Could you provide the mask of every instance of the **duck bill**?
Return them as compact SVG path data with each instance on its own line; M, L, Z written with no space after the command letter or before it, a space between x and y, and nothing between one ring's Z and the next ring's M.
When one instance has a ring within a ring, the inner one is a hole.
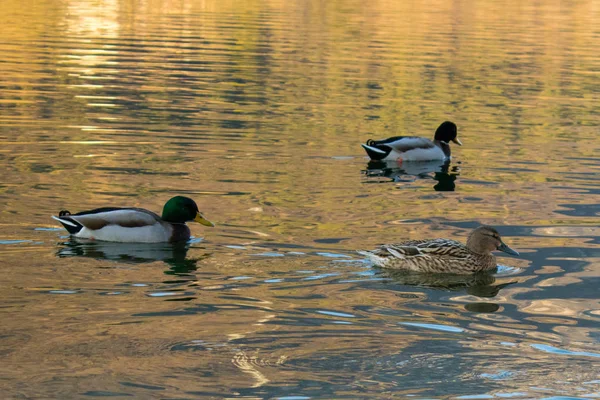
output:
M195 218L194 217L194 221L206 226L213 227L215 226L215 224L208 220L204 218L202 214L198 212Z
M514 256L519 256L519 253L511 248L507 245L505 243L501 243L501 245L496 249L498 250Z
M452 139L452 143L453 142L458 145L461 146L462 146L462 142L457 138L453 138L455 139Z

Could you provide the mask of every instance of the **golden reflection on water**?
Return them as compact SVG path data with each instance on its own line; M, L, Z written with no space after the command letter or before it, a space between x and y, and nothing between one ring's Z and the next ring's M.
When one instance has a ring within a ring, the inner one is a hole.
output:
M2 223L0 227L0 293L7 317L3 318L1 351L7 361L1 375L17 384L9 395L30 397L132 394L136 397L242 395L268 397L304 394L317 397L360 396L367 391L432 397L521 392L537 398L536 385L552 396L565 388L580 396L597 392L597 341L598 215L594 194L598 187L597 38L600 10L592 0L565 4L473 2L249 1L37 1L31 4L10 0L3 2L0 51L4 81L0 103ZM55 226L48 216L65 207L76 211L111 204L146 207L157 212L173 193L189 194L219 227L209 231L193 224L193 235L206 237L185 250L65 245L64 231L42 230ZM453 282L385 274L359 262L352 251L386 241L447 235L462 240L476 223L496 224L507 241L524 255L521 259L501 258L516 271L474 280ZM368 163L358 144L366 139L406 133L432 137L435 127L446 118L457 122L464 147L453 149L454 192L437 192L434 169L376 182L363 175ZM539 344L572 353L550 352Z

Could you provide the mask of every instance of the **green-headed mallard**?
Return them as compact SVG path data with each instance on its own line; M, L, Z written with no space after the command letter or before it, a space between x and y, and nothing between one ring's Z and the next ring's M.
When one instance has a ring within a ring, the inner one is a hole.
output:
M509 254L518 256L519 254L504 243L496 230L489 226L480 226L471 232L468 238L466 246L457 241L449 239L437 239L406 241L401 243L382 245L378 249L370 251L357 252L368 257L372 262L380 267L427 273L443 273L466 274L496 269L496 258L490 251L499 250Z
M76 237L115 242L144 242L148 243L184 241L190 239L190 230L185 223L189 221L195 221L207 226L214 226L213 222L207 221L198 210L196 203L192 199L182 196L176 196L167 201L163 208L162 217L148 210L140 208L128 208L106 207L72 214L68 211L61 211L58 217L51 216L62 224L70 234Z
M459 145L463 145L457 137L457 126L453 122L445 121L436 130L433 141L422 137L406 136L396 136L380 140L369 140L362 146L372 160L383 161L393 160L414 161L449 160L451 156L451 152L449 142L451 141Z

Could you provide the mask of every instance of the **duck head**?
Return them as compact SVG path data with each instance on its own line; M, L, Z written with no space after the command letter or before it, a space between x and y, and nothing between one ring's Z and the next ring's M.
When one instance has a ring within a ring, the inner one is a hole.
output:
M462 146L461 141L457 137L457 127L454 123L449 121L445 121L438 127L436 131L434 136L434 140L439 141L447 145L451 141L460 146Z
M165 221L173 223L184 223L190 221L194 221L206 226L214 227L214 224L208 220L199 212L197 204L192 199L182 196L177 196L170 199L163 207L162 218Z
M520 254L511 248L503 242L498 232L492 226L481 226L472 231L467 240L467 247L474 252L480 254L488 254L495 250L503 251L508 254L517 256Z

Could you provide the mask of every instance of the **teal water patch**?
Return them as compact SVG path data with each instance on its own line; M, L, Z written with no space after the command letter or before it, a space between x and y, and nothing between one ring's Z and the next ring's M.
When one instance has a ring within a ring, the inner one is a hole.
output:
M334 260L335 263L339 263L354 264L364 264L363 260L351 259L338 259Z
M404 322L402 322L398 324L422 328L448 332L459 333L464 332L464 329L450 326L436 324L420 323Z
M356 318L356 316L351 314L344 313L331 311L321 310L317 310L317 313L333 316L339 317L352 318Z
M353 272L354 275L363 276L375 276L376 274L377 273L373 270L367 270L363 271Z
M325 278L330 277L338 276L341 274L337 273L326 273L324 274L316 275L308 277L301 279L304 281L316 280Z
M51 294L75 294L79 293L79 291L73 290L51 290L47 292Z
M386 278L382 278L374 277L373 278L357 279L350 279L337 281L340 283L350 283L363 282L382 281L386 280Z
M252 279L252 277L248 276L239 276L230 278L228 279L232 280L243 280Z
M537 344L532 344L531 347L549 353L561 355L578 356L583 356L600 358L600 354L596 353L580 351L573 351L562 349L557 348L549 345Z
M506 276L507 275L514 275L519 273L523 270L520 268L498 264L497 266L497 270L496 275Z
M33 241L31 240L0 240L0 244L6 244L6 245L24 243L29 243Z
M496 373L482 373L480 376L484 378L495 380L503 380L508 379L514 376L514 372L508 371L499 371Z
M352 258L348 255L335 253L327 252L318 252L315 254L322 256L332 258Z
M252 254L255 256L276 257L284 257L285 255L281 253L275 252L265 252L263 253Z
M160 297L173 296L183 294L179 292L154 292L156 293L151 293L147 294L147 296L152 297Z

